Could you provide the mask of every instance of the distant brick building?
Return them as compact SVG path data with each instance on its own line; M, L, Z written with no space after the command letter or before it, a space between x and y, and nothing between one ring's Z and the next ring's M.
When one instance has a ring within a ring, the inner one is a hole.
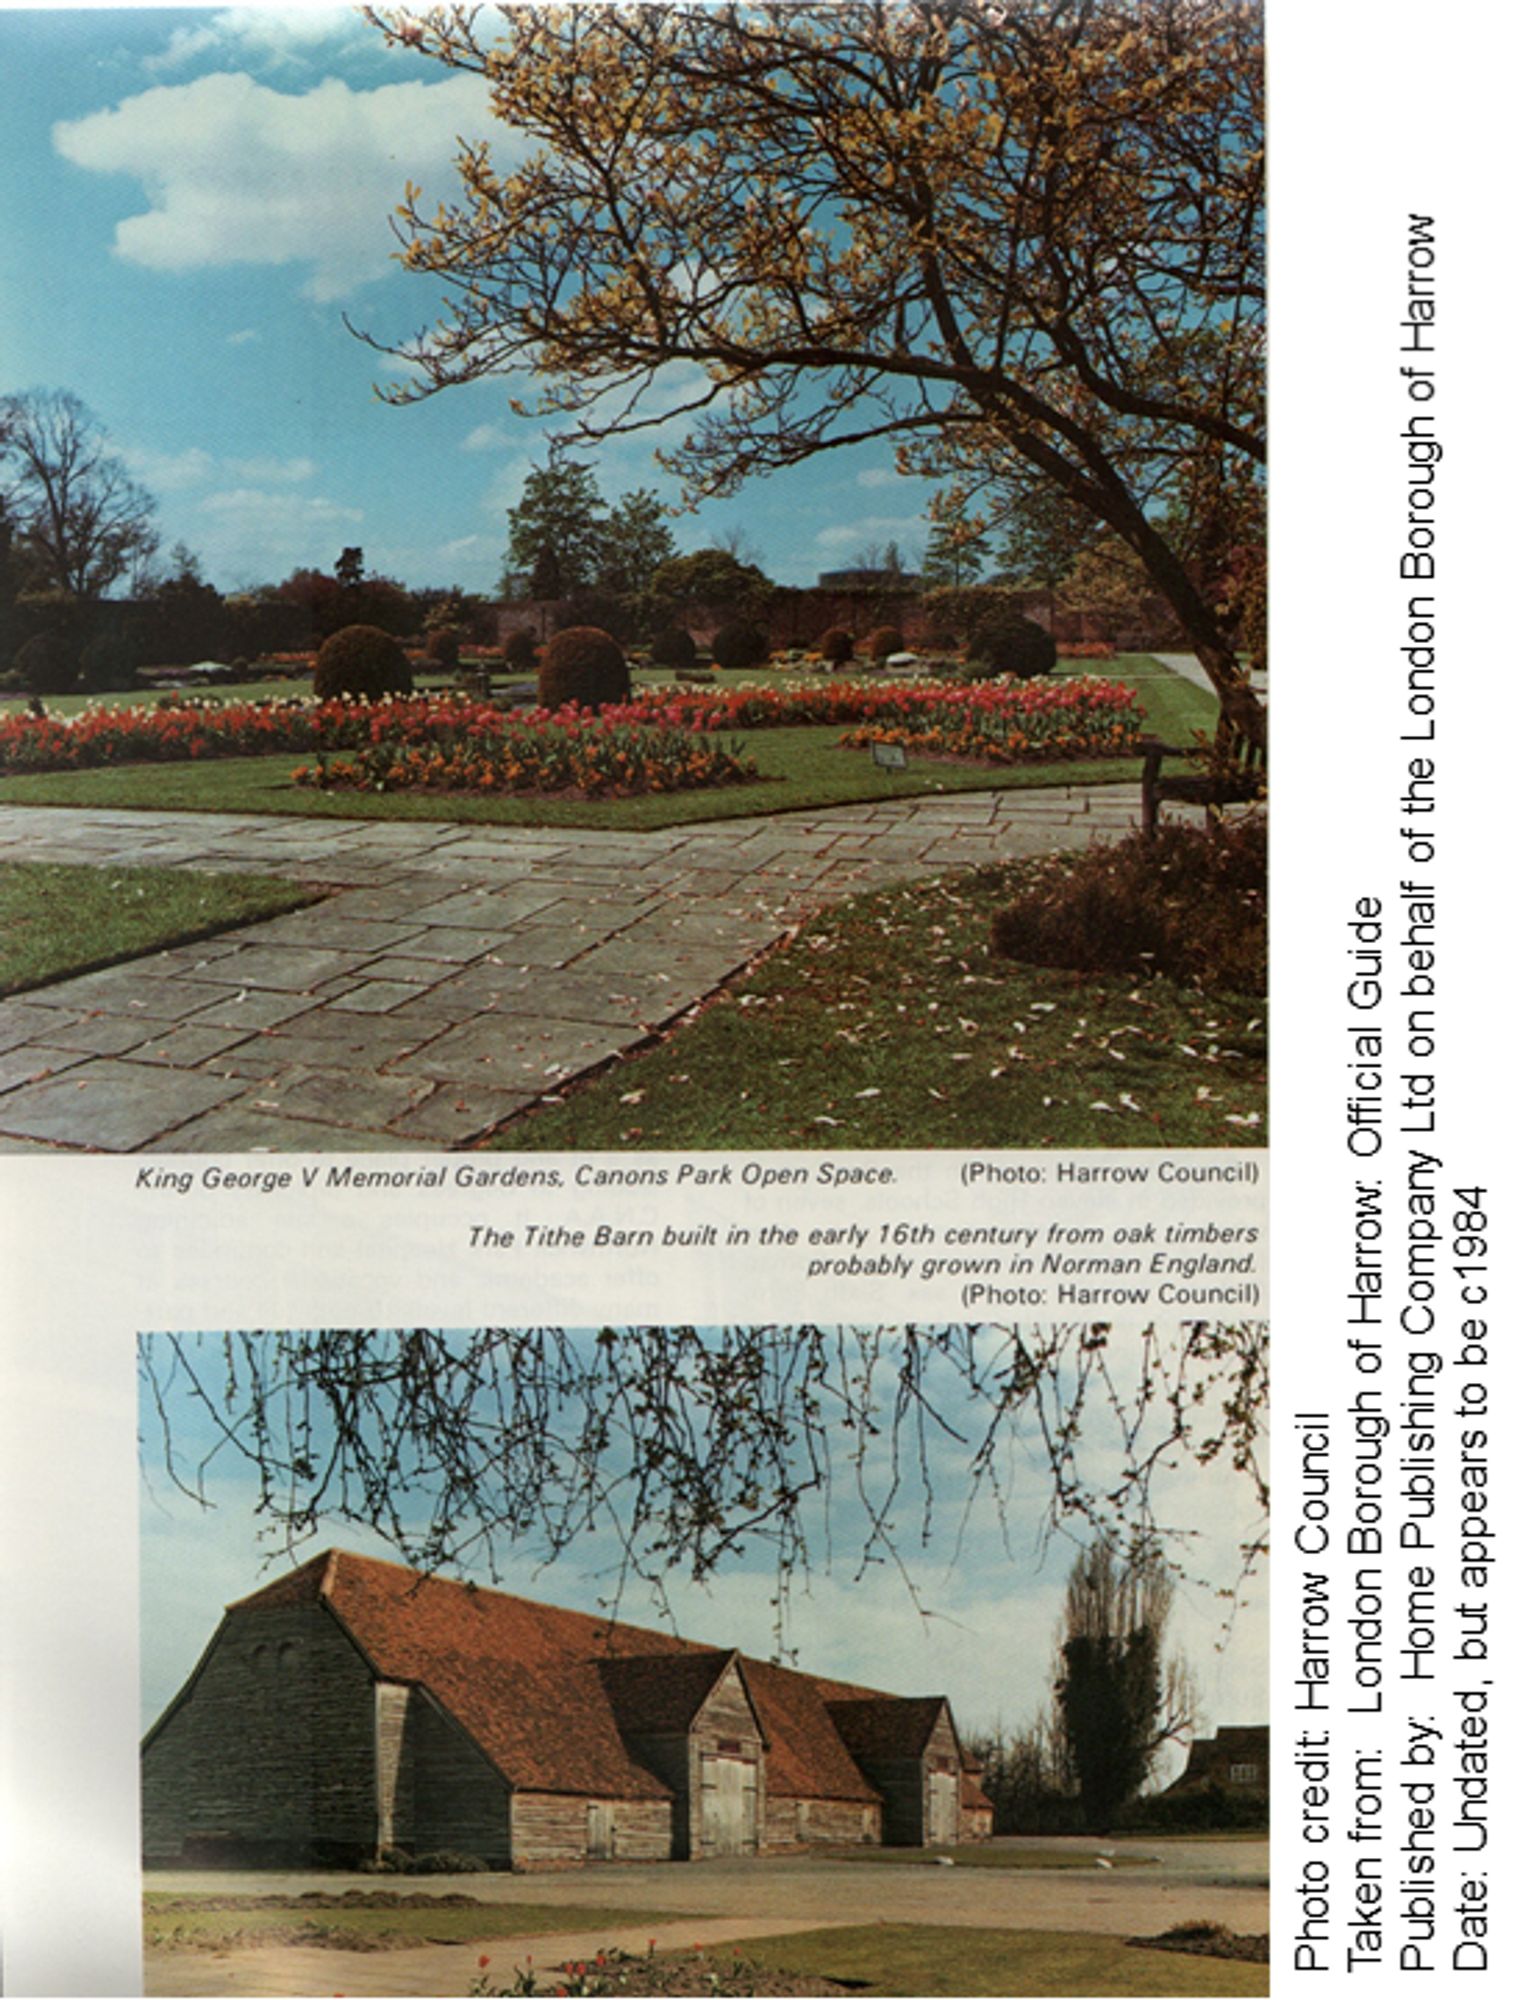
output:
M832 1844L934 1845L985 1836L992 1814L944 1697L903 1698L766 1664L727 1650L412 1572L399 1566L332 1551L228 1608L192 1675L143 1742L143 1849L147 1862L353 1865L387 1849L469 1852L495 1867L561 1864L603 1858L685 1859Z

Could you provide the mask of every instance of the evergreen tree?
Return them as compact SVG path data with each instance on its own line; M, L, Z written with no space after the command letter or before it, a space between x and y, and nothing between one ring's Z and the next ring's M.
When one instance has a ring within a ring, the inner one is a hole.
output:
M504 593L512 595L519 579L526 577L530 596L557 600L590 588L597 578L604 556L607 511L591 467L553 454L547 464L529 471L518 503L508 510L509 530L508 562L504 574Z
M1194 1691L1188 1671L1177 1657L1164 1666L1164 1637L1174 1586L1155 1549L1124 1556L1113 1539L1104 1535L1079 1556L1071 1569L1059 1640L1054 1709L1067 1776L1076 1788L1085 1822L1093 1831L1108 1831L1120 1809L1143 1788L1162 1744L1193 1724Z

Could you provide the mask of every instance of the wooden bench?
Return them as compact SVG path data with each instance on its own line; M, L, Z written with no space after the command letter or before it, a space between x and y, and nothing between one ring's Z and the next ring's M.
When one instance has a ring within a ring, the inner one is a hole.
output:
M1150 839L1158 825L1160 805L1166 801L1200 805L1214 823L1228 805L1251 803L1267 796L1267 715L1263 704L1251 699L1234 701L1226 698L1215 735L1209 749L1173 747L1155 738L1142 738L1142 833ZM1194 767L1186 772L1165 775L1161 767L1168 758L1189 758Z

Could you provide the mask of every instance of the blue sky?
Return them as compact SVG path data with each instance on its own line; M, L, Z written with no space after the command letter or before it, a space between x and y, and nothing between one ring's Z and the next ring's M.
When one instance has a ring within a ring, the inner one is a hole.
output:
M1003 1520L988 1494L967 1506L966 1450L944 1437L930 1441L936 1508L933 1531L923 1543L913 1478L895 1514L904 1571L879 1563L861 1574L862 1515L843 1470L837 1475L827 1528L821 1507L809 1507L812 1574L795 1585L786 1638L803 1668L908 1694L947 1693L964 1730L1023 1725L1034 1717L1048 1694L1053 1641L1075 1542L1041 1537L1050 1484L1038 1450L1023 1444L1005 1453L998 1468L1006 1497ZM292 1565L334 1545L395 1561L395 1551L362 1529L333 1522L292 1558L261 1535L250 1471L229 1452L215 1454L206 1473L207 1508L185 1497L165 1474L158 1416L145 1406L142 1487L142 1722L150 1725L188 1675L225 1606ZM1186 1559L1195 1580L1178 1587L1169 1637L1196 1670L1205 1727L1262 1720L1267 1714L1267 1575L1252 1582L1228 1631L1223 1600L1211 1589L1235 1581L1238 1549L1255 1525L1247 1482L1219 1465L1165 1475L1158 1490L1159 1517L1194 1531ZM773 1572L769 1551L758 1542L704 1585L668 1578L671 1609L685 1635L769 1658L774 1651ZM606 1609L618 1556L611 1532L588 1535L551 1565L530 1542L508 1553L496 1587L591 1613ZM187 1400L172 1403L173 1429L187 1469L214 1435ZM634 1624L660 1625L661 1610L645 1586L631 1580L618 1614ZM1098 1478L1112 1465L1099 1421L1091 1422L1088 1470ZM203 1363L215 1383L217 1337L209 1336ZM879 1489L888 1469L882 1451L872 1463Z
M522 383L478 382L401 410L376 398L387 364L346 330L344 315L385 341L407 337L433 318L430 282L395 268L389 217L410 177L434 200L452 193L455 139L487 133L508 153L513 136L488 118L478 82L386 45L353 10L317 8L15 10L0 0L0 69L8 83L0 146L9 197L0 236L0 393L47 387L72 390L94 411L159 506L164 545L183 539L224 590L281 578L298 564L329 568L344 545L362 545L369 567L412 584L494 588L505 544L505 511L546 449L542 428L507 409ZM899 479L881 446L832 453L672 523L681 547L700 547L738 529L771 576L797 584L893 538L911 562L921 553L926 482ZM605 497L643 485L677 500L645 437L604 448L594 465Z

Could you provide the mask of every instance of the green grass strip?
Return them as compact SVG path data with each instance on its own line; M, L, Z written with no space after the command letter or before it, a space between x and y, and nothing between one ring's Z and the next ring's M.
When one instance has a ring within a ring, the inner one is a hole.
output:
M86 865L0 862L0 995L16 993L172 946L205 938L234 926L281 914L316 900L314 893L282 879L252 874L214 874L167 867L99 867Z
M723 1948L764 1967L853 1984L871 1995L982 1996L1240 1995L1269 1993L1268 1965L1133 1946L1118 1937L1066 1932L903 1924L802 1931Z
M853 1848L828 1850L829 1860L880 1865L922 1867L935 1864L942 1854L959 1867L1015 1871L1079 1870L1095 1873L1096 1863L1094 1852L1070 1847L1010 1847L967 1845L928 1853L918 1848ZM1105 1855L1110 1868L1132 1868L1156 1865L1157 1856L1148 1853L1111 1850Z
M496 1143L513 1150L770 1148L1242 1146L1266 1138L1266 1027L1261 998L1201 994L1166 982L1031 967L991 955L989 925L1030 863L1014 863L859 896L830 907L646 1052L613 1064L554 1104L509 1122Z
M665 1910L627 1910L599 1904L569 1905L475 1901L444 1902L434 1895L401 1891L391 1907L374 1907L340 1897L199 1897L149 1891L144 1898L144 1938L149 1947L162 1950L223 1950L272 1944L315 1945L335 1949L385 1950L429 1943L473 1943L531 1935L651 1927L686 1919L684 1913Z

